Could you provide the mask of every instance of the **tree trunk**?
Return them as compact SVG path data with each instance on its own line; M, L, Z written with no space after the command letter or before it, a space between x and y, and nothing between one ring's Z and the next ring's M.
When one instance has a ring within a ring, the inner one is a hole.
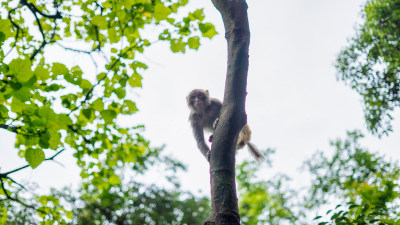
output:
M248 65L248 57L250 34L247 13L247 4L245 0L212 0L214 6L218 9L222 16L226 32L225 35L228 45L228 63L223 104L218 125L214 133L213 141L210 160L211 198L211 214L204 224L209 225L231 225L240 224L240 219L239 215L235 181L235 149L238 136L241 129L247 122L247 118L245 110L245 106Z

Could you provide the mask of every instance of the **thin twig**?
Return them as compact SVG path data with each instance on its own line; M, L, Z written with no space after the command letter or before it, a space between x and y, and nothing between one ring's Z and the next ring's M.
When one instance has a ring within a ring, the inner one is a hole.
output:
M17 202L22 205L26 207L26 208L30 208L47 215L49 214L44 211L44 210L39 209L36 207L32 205L29 205L23 202L17 198L11 197L8 193L6 187L5 189L3 178L0 178L1 187L6 196L6 199L0 199L0 201L9 200Z
M22 189L27 190L23 185L17 182L13 179L9 177L4 178L7 179L9 179L11 182L16 184L22 188Z
M65 50L77 52L81 53L90 54L92 53L92 51L88 51L84 50L76 49L68 47L67 47L63 45L58 42L55 42L55 44L59 46Z
M10 49L5 55L4 58L8 56L9 52L10 54L12 50L13 50L16 45L18 40L20 30L21 31L23 36L23 31L18 24L16 24L13 20L11 16L11 13L15 12L18 7L11 9L8 13L8 18L9 20L16 29L15 41L14 41L13 45Z
M0 173L0 178L7 178L7 176L11 174L19 171L28 167L29 167L29 165L25 165L25 166L20 167L16 169L12 170L8 172L2 173ZM61 150L57 152L57 153L52 156L48 158L44 159L44 161L55 160L53 159L65 150L66 149L61 149Z
M82 137L85 142L89 144L92 144L92 141L88 139L82 134L80 133L78 129L77 129L71 125L69 125L68 128Z
M39 28L39 30L42 36L43 41L42 42L39 48L35 50L31 57L30 58L32 61L35 57L47 43L45 35L39 18L38 17L35 11L34 11L29 7L28 7L31 11L35 18Z

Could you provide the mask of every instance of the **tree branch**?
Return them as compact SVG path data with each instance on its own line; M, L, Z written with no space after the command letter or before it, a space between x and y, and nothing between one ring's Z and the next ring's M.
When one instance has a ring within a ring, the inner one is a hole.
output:
M88 144L92 144L92 141L88 139L82 134L79 132L79 130L74 127L75 126L69 125L68 128L82 137L84 141Z
M20 167L16 169L3 173L0 173L0 178L8 178L8 174L9 175L13 173L17 172L28 167L29 167L29 165L25 165L25 166ZM56 157L66 149L62 149L56 153L52 156L48 158L44 159L44 161L54 160L55 156Z
M53 19L62 19L61 13L59 11L57 7L56 8L56 14L54 15L49 15L42 12L32 3L31 3L26 0L20 0L20 3L28 7L32 13L36 14L37 13L44 17L50 18Z
M27 7L31 12L34 16L39 28L39 33L40 31L43 40L42 41L41 45L35 50L29 60L33 60L36 56L45 46L45 45L49 43L46 39L46 36L39 18L37 14L38 14L44 17L56 20L62 18L61 14L58 9L58 6L55 2L56 10L56 14L54 15L49 15L44 13L37 8L34 4L29 2L26 0L20 0L20 4ZM55 25L52 36L50 39L50 42L53 37L54 37L57 25L55 23Z
M9 200L16 202L24 206L24 207L33 209L46 215L48 215L49 214L42 210L41 210L36 207L32 205L29 205L23 202L17 198L11 197L8 193L6 188L5 187L4 183L3 178L0 178L1 189L2 189L6 196L6 199L0 199L0 201Z
M5 129L14 133L18 133L16 134L20 133L17 131L22 128L14 126L12 126L12 125L0 124L0 128L1 128Z
M90 54L94 51L89 51L77 49L72 49L74 48L67 47L63 45L58 42L55 42L55 44L59 46L65 50L72 51L80 53Z
M5 173L0 173L0 182L2 191L5 193L6 199L0 199L0 201L9 200L16 202L24 206L24 207L33 209L45 214L47 215L49 214L44 211L39 209L36 206L27 204L19 199L14 197L10 196L6 188L5 187L3 179L7 179L16 184L22 188L26 190L26 188L22 185L14 180L7 175L17 172L30 166L28 165L24 165L26 166L23 166ZM55 156L56 157L66 149L61 149L61 150L57 152L57 153L50 157L45 159L44 161L54 160Z
M245 0L212 0L213 4L221 13L225 29L225 36L228 46L228 61L223 104L218 124L213 135L213 142L210 160L211 192L211 204L212 210L210 215L205 224L209 225L220 224L240 224L240 220L235 183L235 151L238 134L242 128L247 122L247 116L245 110L248 64L248 56L250 37L250 33L247 12L247 4Z
M15 41L14 41L13 45L10 49L5 55L4 58L8 56L8 55L14 48L15 47L18 40L20 30L21 31L23 36L23 31L20 27L20 26L16 24L13 20L11 16L11 13L15 12L16 8L17 9L19 8L17 7L15 8L14 8L9 11L8 12L8 18L9 20L16 29Z

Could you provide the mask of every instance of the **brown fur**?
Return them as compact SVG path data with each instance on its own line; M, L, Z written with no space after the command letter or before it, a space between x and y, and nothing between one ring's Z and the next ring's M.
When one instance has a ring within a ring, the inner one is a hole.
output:
M206 143L204 137L204 130L208 131L213 132L214 122L218 119L222 105L221 101L217 99L209 97L209 93L207 90L195 89L188 94L187 98L187 102L189 107L191 111L189 118L193 131L194 136L198 147L203 155L209 160L210 149ZM240 149L247 145L251 154L255 157L256 160L263 160L264 158L263 154L256 149L254 145L249 142L251 138L251 131L247 123L242 129L239 135L236 150ZM210 140L212 139L210 136Z

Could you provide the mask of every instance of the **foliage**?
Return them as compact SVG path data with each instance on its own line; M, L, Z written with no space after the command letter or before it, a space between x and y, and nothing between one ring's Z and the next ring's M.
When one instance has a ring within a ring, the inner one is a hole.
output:
M118 185L107 191L101 192L100 191L88 192L83 189L78 193L74 192L69 188L64 188L62 191L52 190L51 196L63 203L64 207L72 210L68 215L70 220L67 224L81 225L110 224L181 224L202 224L208 215L210 206L208 198L203 197L199 198L194 196L190 193L182 193L178 190L171 190L153 185L148 185L131 181L122 185ZM3 208L9 212L7 224L24 225L39 224L41 219L35 215L35 210L31 208L22 208L15 204L8 202L9 206Z
M400 78L399 74L400 66L400 31L398 28L400 25L400 0L368 0L362 12L364 22L358 27L356 36L351 39L349 46L344 49L338 57L336 66L339 72L339 77L361 95L364 101L365 115L368 126L373 133L386 134L392 130L391 122L392 118L392 112L395 108L400 106Z
M72 213L71 209L66 209L62 203L59 198L52 195L44 195L40 196L36 196L32 198L25 198L18 195L18 201L0 201L0 224L14 225L33 224L39 224L41 220L43 222L40 224L67 224L72 218Z
M76 216L74 220L73 224L80 224L84 225L97 224L202 224L209 214L210 207L208 198L197 198L189 193L182 193L178 190L170 191L153 185L147 186L141 184L132 182L122 186L120 185L107 192L98 193L87 193L81 196L81 200L85 203L83 208L75 207L74 211Z
M290 179L287 176L279 175L272 179L267 181L266 180L256 181L256 172L261 168L261 164L253 161L248 161L246 160L236 166L239 197L239 210L242 223L246 225L267 224L293 224L298 221L299 217L294 211L295 205L293 204L293 200L296 195L295 191L287 188L284 184ZM273 153L273 149L269 149L264 153L269 159L268 155Z
M18 150L18 155L25 158L30 167L35 168L45 160L45 155L52 151L72 151L81 170L81 176L84 181L90 181L100 192L121 184L121 178L116 169L128 166L137 171L144 171L153 158L158 156L160 150L149 148L149 142L140 134L143 128L138 121L127 127L122 127L117 123L121 117L131 115L138 111L135 102L127 96L127 92L142 87L142 72L147 68L146 64L140 61L140 54L157 41L165 41L170 43L170 49L174 52L185 52L187 48L198 49L200 45L200 37L212 38L216 33L213 25L205 22L202 9L178 15L178 10L187 4L189 0L131 0L115 1L111 0L93 1L72 0L60 1L13 0L1 2L0 37L0 128L16 134L15 146ZM10 177L11 172L4 172L0 174L1 187L0 196L10 200L18 201L16 194L11 192L18 183ZM95 71L75 65L68 65L66 58L73 53L85 55L92 60ZM155 27L150 35L146 30L149 26ZM51 51L57 51L57 56L50 54Z
M168 157L160 156L156 159L152 159L152 166L145 171L143 175L145 177L156 170L162 171L160 175L167 179L163 183L167 186L173 186L169 188L139 182L140 176L139 171L129 171L130 175L120 181L121 182L105 190L100 190L91 182L84 183L78 192L70 188L65 188L61 190L52 190L50 195L46 196L40 196L28 198L19 196L20 203L9 201L1 201L0 204L3 214L0 213L0 220L7 218L7 224L29 225L34 224L40 224L42 220L46 224L122 224L202 224L208 215L210 206L209 198L203 197L195 197L192 193L180 191L180 181L167 178L175 175L177 171L187 169L180 162ZM18 193L17 189L14 193ZM36 206L40 203L40 207ZM39 214L35 213L39 210Z
M306 164L311 173L313 186L310 191L309 203L308 207L315 207L327 203L333 197L342 201L345 206L337 206L336 209L327 211L327 215L331 215L331 223L325 222L327 224L397 224L400 222L399 199L400 194L399 181L400 169L396 163L388 162L382 157L372 153L360 146L359 140L364 136L356 131L352 132L348 132L348 137L345 141L340 140L330 143L336 150L331 158L326 157L322 152L315 154Z

